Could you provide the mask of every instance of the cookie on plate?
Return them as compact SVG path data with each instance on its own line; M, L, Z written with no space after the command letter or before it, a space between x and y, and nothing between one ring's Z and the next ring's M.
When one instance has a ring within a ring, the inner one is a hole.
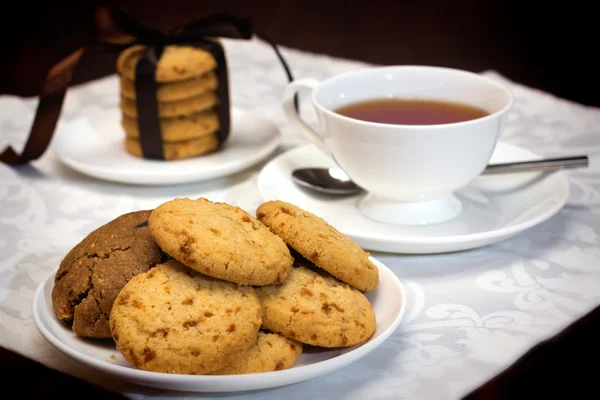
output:
M213 202L204 198L194 200L187 198L178 198L162 204L153 211L149 219L149 227L151 235L163 251L187 266L209 276L244 285L267 285L283 282L292 268L293 259L287 246L282 239L274 234L260 222L240 208L225 203Z
M218 87L216 72L212 71L207 73L184 80L160 84L158 85L156 97L159 102L169 102L186 99L192 97L214 90ZM135 81L121 76L120 81L120 85L122 96L128 99L136 100Z
M220 126L218 114L213 110L209 110L184 117L160 119L161 137L164 142L174 142L200 138L210 136L216 136L216 133ZM139 139L139 128L138 119L122 115L121 124L128 137L134 139Z
M52 294L53 309L59 319L71 326L75 334L82 337L103 338L110 338L109 319L114 300L123 286L134 276L146 271L163 260L164 255L149 234L147 224L151 209L124 214L91 232L64 257L55 276Z
M140 274L129 281L121 291L115 301L110 318L111 333L118 350L128 362L142 370L168 373L191 374L207 374L223 368L242 357L256 342L261 323L261 307L254 289L249 286L241 286L205 276L173 260L157 266L146 273Z
M167 45L157 63L155 78L156 82L169 82L185 80L202 75L216 68L216 60L210 52L204 50L193 46L177 45ZM146 48L144 45L134 45L121 52L117 60L117 71L119 75L131 80L135 80L135 70L138 62L141 58Z
M184 159L212 152L218 147L218 139L213 135L209 136L174 142L163 142L162 146L165 160L173 160ZM142 155L142 149L140 141L128 136L125 139L125 148L127 152L138 157Z
M330 225L323 219L292 204L281 201L268 201L258 207L256 213L258 219L284 240L287 244L316 265L342 281L364 292L372 291L379 285L379 273L377 268L369 259L370 254L361 248L349 238Z
M369 301L362 292L340 281L323 271L297 260L296 265L282 284L256 287L263 311L263 327L288 338L312 345L331 348L352 346L363 343L373 335L376 325L376 317Z
M212 91L209 91L196 96L171 102L158 102L158 114L160 118L170 118L186 116L209 110L218 104L219 99L216 92ZM137 118L137 108L136 101L121 97L120 102L120 108L123 115L133 118Z
M213 373L213 375L226 375L243 374L267 372L282 370L290 368L298 359L301 356L303 347L301 342L285 338L281 335L260 330L257 343L248 350L243 356L236 360L231 364L220 370Z

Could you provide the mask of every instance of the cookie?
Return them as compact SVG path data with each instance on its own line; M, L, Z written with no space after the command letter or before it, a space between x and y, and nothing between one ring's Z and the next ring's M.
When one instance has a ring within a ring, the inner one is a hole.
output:
M218 86L218 80L215 72L212 71L205 74L185 80L168 83L159 84L157 90L157 100L160 102L170 102L185 99L192 97L197 96L206 92L215 90ZM135 85L134 81L121 76L120 81L120 87L122 96L128 99L135 100L136 96Z
M163 142L163 154L165 160L174 160L183 159L203 155L211 152L217 149L219 145L217 137L213 135L209 136L201 137L197 139L193 139L175 142ZM127 152L138 157L142 157L142 150L140 141L126 136L125 141L125 148Z
M125 285L115 301L110 317L111 332L118 350L129 363L142 370L168 373L191 374L205 374L219 370L239 359L256 343L261 323L261 307L253 287L237 285L205 276L173 260L157 266L146 273L137 275Z
M288 248L281 238L275 235L267 228L248 213L240 208L225 203L213 202L204 198L194 200L187 198L178 198L162 204L153 211L149 219L149 227L152 237L165 252L189 267L209 276L244 285L266 285L283 282L292 268L293 259Z
M263 312L262 323L264 328L288 338L312 345L330 348L353 346L365 342L373 335L376 325L376 317L369 301L362 292L340 281L323 271L301 265L293 268L288 277L282 284L259 287L255 288L260 300Z
M298 359L302 353L302 343L292 340L271 332L260 331L258 337L257 343L253 346L243 356L236 360L231 364L216 372L212 373L214 375L229 375L268 372L287 369L291 367Z
M170 45L165 47L156 67L155 78L155 82L168 82L179 81L202 75L216 68L217 64L212 54L206 51L192 46L178 45ZM145 50L145 46L141 45L134 45L122 51L117 60L117 72L122 76L131 80L135 80L135 71L137 64Z
M144 272L163 260L164 255L149 234L147 224L151 210L143 210L122 215L91 232L64 257L55 276L52 294L53 309L59 320L71 326L75 334L82 337L103 338L110 338L109 317L114 301L122 287L134 276Z
M379 275L377 267L369 260L370 254L362 249L349 238L341 233L321 218L294 205L281 201L268 201L258 207L256 213L258 219L284 240L287 244L319 267L325 270L340 280L365 292L375 289L379 283Z
M220 125L218 115L214 110L209 110L201 113L193 114L187 117L160 119L160 125L163 142L173 142L198 138L215 134ZM125 116L121 118L121 124L128 137L136 139L139 138L139 127L137 119Z
M218 96L213 90L199 95L185 99L171 102L158 102L158 114L160 118L170 118L183 116L187 116L210 109L218 103ZM135 101L133 100L121 97L120 106L123 115L133 118L137 118L137 110Z

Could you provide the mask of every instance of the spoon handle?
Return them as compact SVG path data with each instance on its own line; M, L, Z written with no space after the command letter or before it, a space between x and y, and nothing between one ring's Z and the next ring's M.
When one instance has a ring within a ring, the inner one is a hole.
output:
M574 156L570 157L554 158L540 160L495 164L491 164L487 166L483 173L484 174L512 173L513 172L542 171L553 171L563 169L567 169L583 167L587 167L589 164L588 156Z

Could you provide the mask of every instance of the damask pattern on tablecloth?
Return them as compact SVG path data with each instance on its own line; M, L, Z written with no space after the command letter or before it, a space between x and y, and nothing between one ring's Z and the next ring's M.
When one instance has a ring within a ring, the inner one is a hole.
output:
M516 102L502 139L547 156L589 154L591 164L587 170L569 171L571 190L568 205L551 219L512 238L490 246L456 254L412 256L374 253L400 277L407 291L408 305L404 321L395 333L375 351L339 371L292 386L247 394L243 398L264 399L346 398L350 399L457 398L499 372L534 344L551 335L600 302L600 110L582 106L513 83L492 71L485 74L508 85L515 94ZM34 327L31 314L33 295L40 282L57 268L63 256L91 230L125 212L153 207L173 197L206 197L235 204L253 213L262 200L256 188L256 176L262 164L236 175L214 181L164 188L128 186L97 181L63 167L49 151L39 163L14 169L0 164L0 344L56 368L124 391L134 398L181 396L113 382L101 374L78 365L50 346ZM271 48L261 41L225 41L230 71L232 104L254 110L279 126L284 137L278 153L305 142L284 119L279 102L287 79ZM85 115L100 118L118 105L118 83L114 75L69 91L60 124ZM283 48L296 78L312 77L322 79L367 65ZM1 97L1 144L22 142L36 102ZM301 113L314 125L315 117L306 95L301 96Z

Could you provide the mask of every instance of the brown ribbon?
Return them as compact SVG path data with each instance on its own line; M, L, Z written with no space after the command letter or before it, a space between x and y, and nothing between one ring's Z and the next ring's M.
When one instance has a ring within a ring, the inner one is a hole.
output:
M29 137L22 153L18 155L10 145L0 155L0 161L6 164L11 165L23 164L40 157L45 151L51 140L53 132L61 111L64 97L66 93L67 88L63 88L57 92L44 96L40 97L34 120L30 132Z
M162 136L158 112L158 104L156 96L157 85L154 77L157 61L161 57L156 55L156 47L148 47L145 51L150 54L140 59L136 67L135 76L137 119L140 133L139 135L142 154L145 158L156 159L164 159L162 144Z
M11 146L7 146L0 155L0 162L10 165L16 165L25 164L30 161L38 159L46 150L51 140L58 120L61 113L62 107L68 86L72 78L73 72L80 58L83 53L83 49L79 49L54 66L48 73L41 91L37 108L35 114L25 146L21 154L17 154Z

